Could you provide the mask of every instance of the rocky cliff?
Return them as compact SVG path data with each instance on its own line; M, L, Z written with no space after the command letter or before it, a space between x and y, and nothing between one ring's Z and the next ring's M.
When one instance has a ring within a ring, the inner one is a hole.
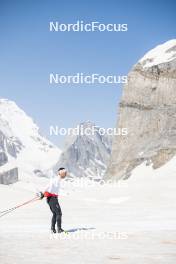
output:
M79 124L79 131L86 131L86 129L90 129L95 128L95 131L89 135L85 133L81 134L82 133L78 133L74 136L69 136L67 137L65 146L59 160L54 169L58 169L60 167L65 167L68 169L70 176L75 177L84 177L101 179L106 171L110 156L111 151L112 137L107 135L108 134L102 135L99 132L99 128L89 121Z
M21 146L20 142L16 139L10 136L9 135L10 131L9 130L7 134L4 134L5 131L1 131L0 129L0 184L10 184L15 182L18 181L18 169L14 166L14 162L17 157L17 153L18 153ZM6 128L6 133L7 131L7 126ZM3 120L0 121L3 123Z
M155 169L162 166L176 154L176 40L171 40L158 46L149 52L133 67L128 76L128 81L123 90L122 100L119 105L119 112L117 124L117 127L126 127L128 131L128 136L115 136L113 140L112 153L109 166L106 174L106 178L111 178L116 179L129 177L132 170L137 166L146 160L146 164L152 164Z
M15 168L8 170L4 172L0 173L0 184L3 184L8 185L14 183L18 181L18 168Z

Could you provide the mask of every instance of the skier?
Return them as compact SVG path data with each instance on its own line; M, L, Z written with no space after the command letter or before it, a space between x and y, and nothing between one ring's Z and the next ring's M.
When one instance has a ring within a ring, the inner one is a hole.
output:
M58 232L59 233L64 232L64 231L61 226L62 222L62 213L58 200L58 195L60 187L60 183L61 179L65 178L67 174L67 172L65 168L62 167L58 169L57 174L56 176L50 179L50 183L49 184L46 188L44 192L40 192L36 195L39 196L41 200L42 199L45 197L52 213L51 228L51 232L54 233ZM57 232L55 227L57 222Z

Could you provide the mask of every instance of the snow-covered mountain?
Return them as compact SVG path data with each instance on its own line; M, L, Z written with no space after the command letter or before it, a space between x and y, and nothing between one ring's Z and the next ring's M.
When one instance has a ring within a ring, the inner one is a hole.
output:
M61 155L59 160L55 168L62 167L66 167L70 173L70 176L82 177L86 177L101 178L104 174L110 157L112 140L110 136L106 135L101 135L99 132L99 128L95 126L95 124L89 121L79 124L79 133L76 135L71 135L67 137L65 144L64 150ZM96 132L89 135L84 132L82 136L80 131L84 131L88 128L92 129L94 127Z
M145 161L147 161L147 164L152 164L154 169L161 167L176 155L176 38L160 45L148 52L146 54L132 69L128 76L128 83L124 86L122 98L119 106L118 123L118 127L126 127L129 135L125 136L114 137L112 149L112 154L109 167L106 174L109 177L116 179L123 177L128 177L131 173L133 169Z
M17 167L21 174L28 173L32 173L39 170L44 171L50 169L58 160L60 154L60 150L45 138L40 135L38 126L34 123L32 119L21 109L17 106L15 102L5 99L0 99L0 158L0 162L1 166L0 168L1 172L4 172L11 168Z
M139 61L140 64L144 67L151 67L162 63L166 63L176 59L176 39L172 39L162 44L157 46L153 49L146 53Z

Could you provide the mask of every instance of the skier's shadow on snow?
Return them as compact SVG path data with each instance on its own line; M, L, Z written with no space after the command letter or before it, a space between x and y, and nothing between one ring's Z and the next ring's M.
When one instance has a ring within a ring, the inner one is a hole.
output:
M92 230L96 229L93 227L89 227L91 228L77 228L66 230L66 232L73 233L71 232L82 231Z

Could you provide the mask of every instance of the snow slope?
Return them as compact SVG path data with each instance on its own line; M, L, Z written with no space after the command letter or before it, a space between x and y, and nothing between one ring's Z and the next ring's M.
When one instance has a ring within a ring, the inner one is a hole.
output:
M176 58L176 39L172 39L162 44L157 46L153 49L146 53L139 61L143 66L144 68L147 67L151 67L159 64L168 62Z
M134 264L138 263L147 264L175 264L176 260L175 246L176 244L176 194L175 190L176 182L176 159L174 158L158 170L153 170L151 166L141 165L134 170L132 175L128 180L119 182L118 185L107 184L101 185L97 183L93 186L87 181L86 185L79 186L75 185L64 184L65 194L62 194L59 199L63 212L63 227L71 232L66 237L52 236L49 233L50 219L50 212L48 206L45 201L39 201L19 209L5 217L1 218L0 233L1 244L0 251L0 262L6 264L14 263L23 264L33 264L40 263L47 264L54 263L79 264L111 264L115 263L128 264ZM0 210L10 207L32 198L34 193L29 183L23 181L10 186L4 186L0 185ZM36 178L31 178L32 182L42 187L46 183L46 179ZM6 204L2 199L6 194Z
M33 122L32 118L28 116L24 111L17 106L15 102L5 99L0 99L0 130L6 135L12 139L14 143L18 141L21 146L17 154L17 165L23 173L26 172L31 172L36 169L46 170L53 166L57 161L60 154L60 150L55 146L47 140L47 139L40 135L38 126Z

